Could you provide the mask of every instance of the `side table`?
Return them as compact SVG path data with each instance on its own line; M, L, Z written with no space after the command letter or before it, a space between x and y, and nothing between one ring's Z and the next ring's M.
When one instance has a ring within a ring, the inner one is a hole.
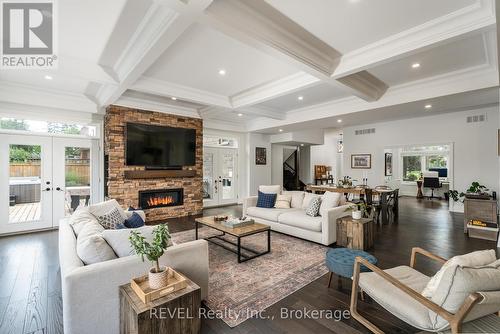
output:
M354 249L365 250L370 249L374 244L374 233L373 220L368 218L364 218L356 220L349 216L348 217L338 218L336 225L337 246Z
M199 315L199 310L201 306L201 291L200 287L188 279L188 284L186 288L174 292L146 304L142 302L132 289L130 283L120 286L119 290L120 302L120 333L123 334L185 334L200 333L201 323Z

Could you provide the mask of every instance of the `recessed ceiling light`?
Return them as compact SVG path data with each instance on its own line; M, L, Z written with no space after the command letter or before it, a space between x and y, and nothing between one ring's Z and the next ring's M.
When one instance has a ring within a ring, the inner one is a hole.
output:
M340 123L342 122L342 119L338 119L337 122Z
M283 129L279 129L279 132L283 132Z
M305 145L303 143L299 145L302 147Z
M238 117L242 117L244 115L242 113L238 113L237 115Z
M54 78L50 75L46 75L43 77L47 80L51 80Z
M298 96L298 100L301 101L305 98L302 96Z
M432 105L431 104L427 104L426 106L425 104L425 109L431 109L432 107Z
M220 69L218 72L219 75L224 76L226 75L226 70L224 69Z
M178 99L175 97L171 97L171 100L175 100L174 101Z
M420 67L421 66L420 63L414 63L410 66L412 66L412 68L416 69Z

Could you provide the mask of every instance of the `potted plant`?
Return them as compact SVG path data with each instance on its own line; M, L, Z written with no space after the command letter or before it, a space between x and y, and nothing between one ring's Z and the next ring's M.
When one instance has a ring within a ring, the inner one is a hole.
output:
M476 182L472 182L471 186L467 189L465 193L464 192L460 192L460 193L456 190L451 190L449 191L449 195L455 202L460 201L464 202L463 201L464 197L467 197L468 195L472 197L480 196L486 196L488 190L486 186L480 184L479 182L475 181Z
M168 283L168 267L160 268L159 259L164 253L168 246L171 237L169 233L168 226L164 224L160 224L153 229L153 239L151 243L147 242L145 237L141 235L141 233L133 230L129 238L131 244L137 255L141 256L143 262L145 256L150 262L151 260L153 266L148 273L150 289L158 289L167 285Z
M353 219L358 220L364 217L369 217L372 210L373 206L369 205L364 202L363 202L349 206L346 210L347 211L351 211L351 214Z

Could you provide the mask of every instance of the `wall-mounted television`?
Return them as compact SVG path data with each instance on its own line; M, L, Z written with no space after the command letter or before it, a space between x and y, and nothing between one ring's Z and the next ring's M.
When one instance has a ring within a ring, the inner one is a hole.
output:
M175 168L195 165L196 143L196 130L192 129L161 126L142 124L126 123L126 164L130 166L144 166L152 168Z

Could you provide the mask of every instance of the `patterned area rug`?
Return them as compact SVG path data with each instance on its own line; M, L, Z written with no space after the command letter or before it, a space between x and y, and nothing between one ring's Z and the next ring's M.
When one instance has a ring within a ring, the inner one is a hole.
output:
M206 304L211 310L224 315L220 318L232 328L246 320L254 314L260 312L327 273L328 271L325 265L325 255L327 247L281 234L272 232L271 237L271 253L262 256L243 263L238 264L236 254L209 242L209 264L210 268L209 289L209 295ZM242 245L259 251L267 249L267 233L263 233L242 238ZM194 230L172 233L173 242L182 243L194 240ZM217 231L202 227L199 231L201 237L217 234Z

